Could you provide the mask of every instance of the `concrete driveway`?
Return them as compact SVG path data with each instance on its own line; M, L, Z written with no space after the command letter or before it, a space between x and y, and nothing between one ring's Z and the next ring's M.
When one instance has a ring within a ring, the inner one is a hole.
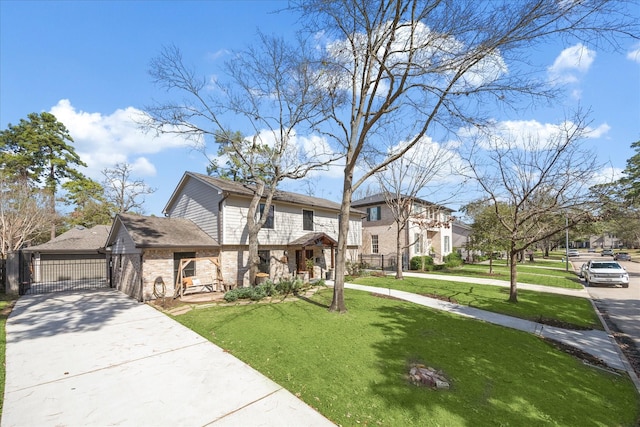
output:
M2 426L35 426L39 425L92 426L120 425L129 426L332 426L331 422L277 384L200 336L147 305L141 304L113 289L25 296L19 299L7 322L6 380Z

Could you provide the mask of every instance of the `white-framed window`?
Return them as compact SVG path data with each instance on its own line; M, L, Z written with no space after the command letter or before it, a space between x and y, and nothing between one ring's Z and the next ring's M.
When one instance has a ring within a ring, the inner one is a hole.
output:
M367 208L367 221L379 221L381 218L381 207L379 206L374 206L376 207L371 207Z
M444 252L446 253L450 252L450 237L448 236L444 236Z
M414 233L414 249L416 254L421 254L423 251L422 246L423 241L422 238L422 234L418 233Z
M275 206L272 204L267 215L267 218L262 228L270 229L274 229L274 224ZM259 212L260 218L262 218L264 214L265 206L262 202L259 206Z
M310 210L304 210L302 211L303 219L303 230L309 231L313 231L314 229L314 212Z
M371 253L376 254L380 253L379 252L379 244L378 235L372 235L371 238Z

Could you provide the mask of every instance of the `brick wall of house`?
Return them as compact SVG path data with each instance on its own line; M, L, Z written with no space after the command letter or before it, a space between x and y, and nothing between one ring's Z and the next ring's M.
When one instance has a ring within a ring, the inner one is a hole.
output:
M140 254L120 254L113 257L112 276L112 283L117 289L135 299L141 300L141 283L140 270L141 272L140 258Z
M154 288L155 286L157 295L161 295L163 289L161 285L156 286L156 279L161 279L164 284L164 294L169 297L173 297L175 292L174 261L174 252L170 250L163 249L159 250L145 250L143 258L144 262L143 275L143 300L155 299ZM205 259L201 259L196 262L196 277L201 277L203 284L217 276L215 264ZM218 251L210 250L196 251L196 258L218 257Z

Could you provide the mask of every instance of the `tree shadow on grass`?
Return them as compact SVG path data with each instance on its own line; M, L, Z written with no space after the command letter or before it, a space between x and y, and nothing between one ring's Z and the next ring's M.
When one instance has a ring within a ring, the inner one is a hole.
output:
M372 390L391 408L401 408L407 419L386 421L393 424L422 425L427 421L443 425L535 425L546 422L563 425L628 425L634 421L628 418L636 403L633 394L629 394L626 413L610 406L612 388L624 389L625 385L613 385L609 374L600 372L582 366L579 361L559 352L543 341L529 334L429 310L409 304L400 304L377 308L380 321L372 326L381 330L386 339L373 345L380 365L379 372L382 380L371 382ZM441 371L451 382L451 389L437 391L412 385L408 380L407 374L410 363L421 363Z

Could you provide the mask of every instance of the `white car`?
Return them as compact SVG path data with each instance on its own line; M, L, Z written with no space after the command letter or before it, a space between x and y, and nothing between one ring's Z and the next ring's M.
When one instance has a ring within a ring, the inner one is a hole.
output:
M581 274L584 278L587 286L604 285L620 285L624 288L628 288L629 284L629 274L618 262L612 261L606 261L590 260L581 268Z
M576 249L569 249L568 251L568 255L569 257L573 257L580 256L580 252Z

